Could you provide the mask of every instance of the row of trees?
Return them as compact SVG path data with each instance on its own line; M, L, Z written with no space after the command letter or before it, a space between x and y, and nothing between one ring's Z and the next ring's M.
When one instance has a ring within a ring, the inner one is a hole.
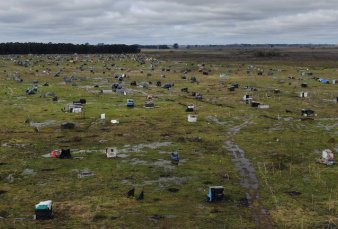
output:
M106 44L91 45L87 43L85 44L58 43L37 43L33 42L25 43L20 43L16 42L16 43L11 42L9 43L0 43L0 55L15 54L71 54L75 53L82 54L97 54L112 53L116 54L129 53L139 53L140 51L139 47L135 45L114 44L110 45Z

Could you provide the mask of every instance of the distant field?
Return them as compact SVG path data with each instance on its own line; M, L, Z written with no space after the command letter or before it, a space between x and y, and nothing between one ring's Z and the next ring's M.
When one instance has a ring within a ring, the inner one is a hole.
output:
M327 166L316 162L324 149L329 149L338 154L338 85L332 83L338 76L338 49L279 49L259 50L247 49L183 50L143 50L139 55L56 55L0 56L0 102L1 106L0 119L0 228L245 228L336 228L338 223L338 197L338 166ZM54 219L45 221L33 221L34 205L43 200L53 200ZM225 197L222 202L210 203L206 202L208 186L223 185ZM82 113L62 112L63 108L80 99L86 100ZM70 149L73 159L49 158L53 149ZM243 95L248 95L262 105L268 105L268 109L253 107L243 101ZM106 147L116 147L118 151L117 158L106 159ZM171 164L170 155L174 152L179 153L181 159L178 165ZM317 116L306 118L300 114L302 109L314 110ZM62 129L61 124L66 122L75 123L75 129ZM191 123L187 121L187 114L197 114L197 122ZM150 96L155 106L152 110L144 107ZM36 94L26 95L26 89L33 89L33 84L37 86ZM136 107L130 108L126 107L127 99L133 99ZM187 104L195 104L195 112L186 112ZM329 85L318 82L315 77L328 79ZM127 192L135 187L135 197L128 197ZM307 98L300 98L301 91L309 93ZM119 84L121 89L111 90L114 83ZM144 200L136 199L143 189ZM236 84L238 88L231 92L229 87ZM172 85L171 89L162 88L167 83ZM81 178L84 171L92 176ZM120 124L112 124L110 120L118 120ZM193 92L200 94L202 98L197 99ZM99 119L104 112L106 120Z

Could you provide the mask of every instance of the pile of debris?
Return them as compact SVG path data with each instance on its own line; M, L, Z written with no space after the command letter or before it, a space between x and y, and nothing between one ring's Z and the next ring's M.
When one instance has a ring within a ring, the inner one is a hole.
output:
M319 159L317 161L322 164L329 165L329 166L337 164L337 163L334 159L334 155L332 151L328 149L326 149L322 151L322 157Z

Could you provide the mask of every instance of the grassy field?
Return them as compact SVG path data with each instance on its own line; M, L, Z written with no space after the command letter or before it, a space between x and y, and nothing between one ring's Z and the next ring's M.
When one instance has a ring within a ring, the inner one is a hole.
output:
M338 223L338 201L337 166L326 166L315 162L325 148L338 152L338 109L336 101L338 89L336 84L322 84L312 77L324 77L331 81L338 78L338 49L316 49L279 50L279 57L263 58L255 57L255 50L211 50L145 51L137 55L100 55L0 56L1 127L0 170L0 228L248 228L335 228ZM34 207L39 201L53 199L54 219L46 221L33 221ZM207 203L205 199L209 185L224 185L225 201L218 203ZM61 108L81 98L86 99L87 103L82 114L61 112ZM64 160L47 157L53 149L70 148L74 158ZM127 74L121 83L127 93L101 93L100 90L111 90L111 85L119 81L113 76ZM269 109L254 108L240 100L247 93L257 101L269 105ZM184 106L192 103L196 105L197 123L189 123ZM104 152L107 147L118 147L118 158L107 159ZM301 112L304 108L313 109L317 115L312 119L302 119ZM127 191L134 187L136 196L144 189L145 200L127 197ZM181 160L178 166L170 164L171 152L178 152ZM38 81L38 93L26 96L26 88L32 88L34 80ZM143 108L148 95L153 95L154 109ZM67 130L59 128L62 122L75 122L75 129ZM155 85L157 81L175 84L170 90ZM53 102L51 96L41 97L41 93L53 92L59 99ZM126 108L126 99L135 99L135 108ZM90 171L94 176L79 178L80 171ZM30 60L26 68L17 64L18 60ZM227 86L238 82L239 88L230 92ZM191 92L197 92L203 95L203 100L196 100ZM307 98L298 97L301 91L309 92ZM110 119L120 120L118 125L111 125ZM63 78L72 76L74 80L66 83ZM197 84L190 81L191 76L197 77ZM102 113L106 114L106 120L99 120ZM14 80L15 76L20 76L22 83ZM301 83L307 83L308 88L302 88ZM181 88L188 88L188 92L182 92ZM149 87L141 87L146 81ZM136 80L137 86L129 85ZM209 73L204 76L199 70ZM227 77L219 77L223 72ZM54 76L58 71L60 76Z

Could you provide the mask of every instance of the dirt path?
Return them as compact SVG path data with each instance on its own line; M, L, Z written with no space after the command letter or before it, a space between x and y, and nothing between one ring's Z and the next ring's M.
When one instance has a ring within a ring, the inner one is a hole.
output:
M239 172L241 177L240 185L246 190L246 196L257 228L262 229L268 229L273 228L271 218L268 211L264 207L261 203L259 193L259 184L254 167L251 164L249 160L245 157L245 153L239 146L235 144L234 139L234 135L240 131L240 129L250 124L251 122L247 121L242 124L238 126L231 128L228 132L229 139L225 143L225 147L232 159L232 161Z

